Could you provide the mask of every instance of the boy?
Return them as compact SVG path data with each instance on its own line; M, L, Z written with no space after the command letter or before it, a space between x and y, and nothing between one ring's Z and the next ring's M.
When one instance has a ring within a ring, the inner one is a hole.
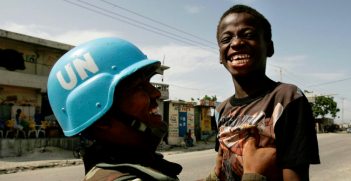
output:
M275 82L268 78L265 73L267 57L273 56L274 52L274 47L271 38L271 27L266 18L254 9L250 7L242 5L237 5L232 7L224 13L219 22L217 29L217 38L219 46L220 56L220 63L230 72L235 88L235 94L216 107L216 115L219 131L216 147L217 152L220 146L223 152L222 164L222 168L216 167L215 171L218 176L225 180L240 180L243 174L243 164L246 160L244 154L248 136L248 129L255 127L259 130L260 138L259 147L269 147L276 148L277 152L277 160L282 170L281 173L276 173L275 177L279 180L279 174L283 175L284 180L309 180L309 164L319 164L318 144L314 127L314 120L309 103L300 89L293 85L279 82Z

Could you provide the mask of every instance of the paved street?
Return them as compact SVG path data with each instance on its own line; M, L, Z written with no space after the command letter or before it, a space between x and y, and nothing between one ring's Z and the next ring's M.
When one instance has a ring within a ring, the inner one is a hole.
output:
M310 177L312 181L335 180L351 180L349 174L351 170L351 134L318 134L321 160L322 164L320 165L312 165L310 171ZM212 148L212 150L193 152L165 156L168 160L179 163L183 166L183 171L180 176L180 180L197 180L207 176L214 167L215 161L216 153ZM0 175L0 180L4 181L17 180L37 181L38 180L52 180L59 181L64 180L81 181L84 177L84 169L82 165L74 166L59 168L39 170L5 175Z

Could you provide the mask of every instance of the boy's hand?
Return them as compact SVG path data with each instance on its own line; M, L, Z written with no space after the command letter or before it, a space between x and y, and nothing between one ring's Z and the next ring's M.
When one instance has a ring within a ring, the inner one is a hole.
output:
M258 148L259 142L259 135L257 129L258 128L251 128L250 131L250 136L247 143L246 147L244 151L244 160L243 164L244 170L244 174L247 173L253 173L263 175L268 179L266 180L283 180L282 173L282 169L278 167L277 160L276 149L274 148Z
M222 168L223 152L220 144L219 148L216 162L216 166L215 171L216 175L220 178L221 176Z

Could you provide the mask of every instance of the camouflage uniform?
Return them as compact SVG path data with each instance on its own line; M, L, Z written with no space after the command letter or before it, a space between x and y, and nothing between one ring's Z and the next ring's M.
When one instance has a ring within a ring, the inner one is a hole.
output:
M111 181L115 180L122 181L136 181L136 180L140 181L144 180L145 181L153 180L164 181L177 181L178 179L163 174L149 167L144 167L139 165L127 164L111 165L113 164L98 164L89 171L86 175L84 181Z
M266 181L266 177L262 175L251 173L245 173L241 179L241 181ZM215 172L215 170L213 170L209 176L202 180L203 181L220 181L220 178L218 178Z
M116 180L120 181L129 180L145 180L176 181L178 180L177 175L181 172L182 168L179 164L173 163L163 159L163 155L159 153L155 153L155 159L151 160L146 160L145 157L140 156L140 152L143 150L139 150L131 151L132 150L125 151L125 147L118 146L107 143L95 142L93 145L81 151L83 158L86 174L85 181L101 181Z

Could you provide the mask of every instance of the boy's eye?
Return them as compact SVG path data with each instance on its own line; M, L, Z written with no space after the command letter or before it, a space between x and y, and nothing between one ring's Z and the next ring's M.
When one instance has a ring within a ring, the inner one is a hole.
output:
M231 37L226 37L222 39L221 42L223 44L229 43L231 41Z
M251 33L247 33L246 35L245 33L245 38L254 38L255 36L255 34Z

